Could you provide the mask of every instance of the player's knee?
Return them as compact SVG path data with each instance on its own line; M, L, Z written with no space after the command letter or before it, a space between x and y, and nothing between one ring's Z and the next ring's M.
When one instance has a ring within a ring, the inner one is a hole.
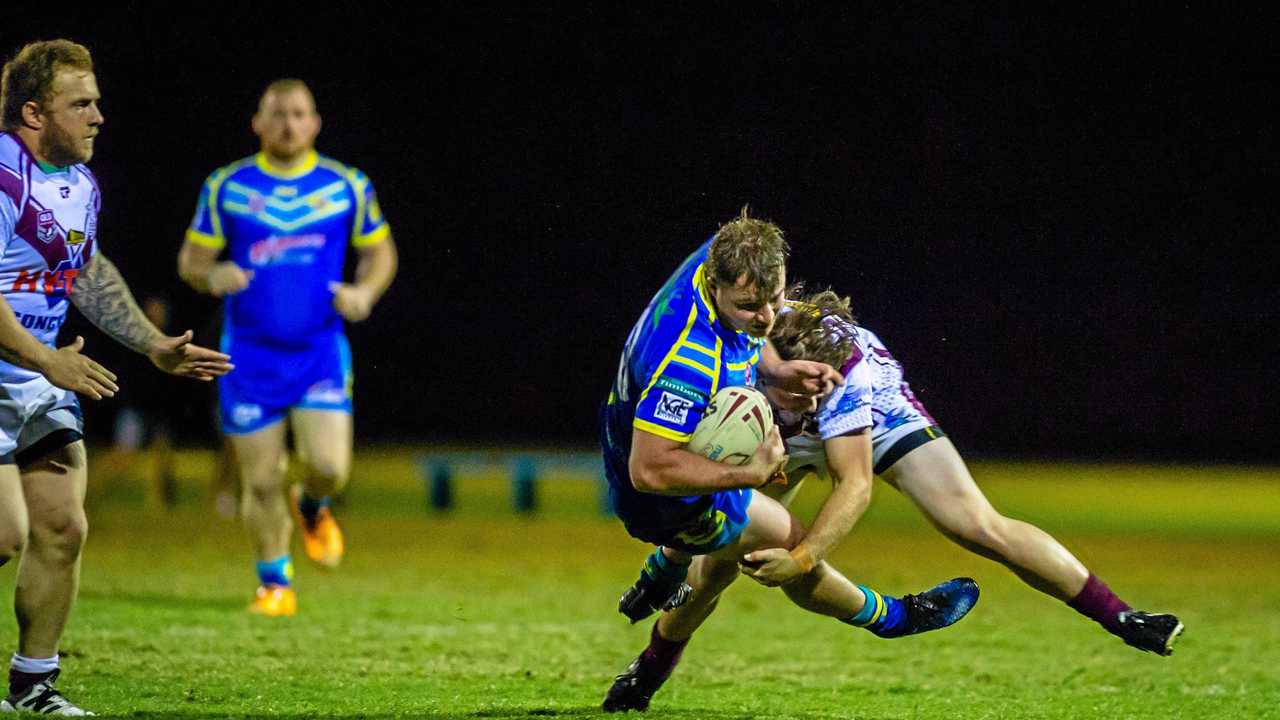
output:
M88 520L82 509L77 508L69 511L54 513L39 519L33 518L32 544L38 543L42 554L55 556L66 562L73 562L79 555L88 534Z
M953 531L960 543L973 548L1003 554L1006 547L1005 519L991 508L966 512Z
M348 464L332 458L314 458L308 461L308 468L312 478L312 484L329 492L335 492L343 488L347 481L349 473Z

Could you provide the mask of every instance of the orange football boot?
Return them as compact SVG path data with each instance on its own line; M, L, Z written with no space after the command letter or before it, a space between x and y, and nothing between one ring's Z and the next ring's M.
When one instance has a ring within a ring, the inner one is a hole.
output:
M328 506L320 508L313 524L308 524L299 512L299 503L302 493L301 485L296 484L291 487L290 494L291 498L290 508L296 523L302 530L305 552L310 560L327 569L335 569L340 563L346 550L342 531Z
M294 616L297 611L297 604L296 593L292 588L278 585L265 585L258 588L254 599L248 607L249 612L269 617Z

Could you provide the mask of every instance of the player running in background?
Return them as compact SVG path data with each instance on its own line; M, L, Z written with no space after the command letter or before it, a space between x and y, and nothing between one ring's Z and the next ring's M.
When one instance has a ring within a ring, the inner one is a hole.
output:
M848 441L848 430L871 425L873 471L911 499L941 533L970 551L1004 564L1031 587L1059 599L1135 648L1168 656L1183 627L1177 616L1134 611L1054 538L1033 525L1001 515L981 492L953 444L913 394L903 377L903 369L874 333L854 323L847 299L827 290L788 303L769 335L781 358L814 360L840 367L846 381L814 412L799 414L779 406L794 403L780 388L764 387L776 411L789 452L788 473L811 467L834 482L835 491L825 505L855 503L854 522L866 506L864 499L840 500L849 466L862 463L865 448L855 449ZM773 582L787 582L799 572L787 551L778 549L758 554L769 566L760 573ZM811 555L822 558L825 549L813 546ZM811 545L812 532L801 545Z
M666 610L652 629L649 645L613 683L603 704L605 711L643 710L676 665L690 636L712 611L722 591L738 576L743 555L766 548L793 548L805 534L802 525L776 500L752 491L769 483L786 460L779 432L773 431L745 466L721 464L687 450L686 445L716 391L728 385L755 385L758 370L763 380L805 397L829 391L836 374L831 366L805 361L780 362L767 348L765 339L784 298L786 245L778 227L744 213L720 228L712 239L684 261L643 312L626 341L618 373L602 413L601 440L613 507L632 536L657 546L635 586L625 594L618 608L635 622L658 609ZM826 563L798 554L793 560L812 572L782 587L790 599L802 608L865 628L883 637L896 637L945 627L962 617L977 599L977 586L964 578L948 582L920 596L890 597L852 583Z
M226 355L191 345L192 332L168 338L143 315L117 268L98 249L98 220L101 198L96 180L86 166L103 122L92 58L86 48L64 39L27 44L4 66L0 89L3 127L0 142L0 565L19 555L14 605L19 629L18 648L11 660L8 697L0 701L0 713L17 711L67 715L85 715L52 686L59 674L58 646L78 589L81 550L88 527L83 505L87 475L81 411L75 392L98 400L116 393L115 375L79 352L85 343L80 337L61 349L53 349L70 301L101 330L171 374L209 380L232 369Z
M286 79L268 85L251 124L261 143L261 152L215 171L204 184L194 218L179 256L179 274L196 290L226 299L222 347L237 355L238 371L220 382L221 423L236 455L244 490L242 511L253 543L260 586L249 610L274 617L297 612L289 550L292 522L282 489L287 461L286 419L307 474L297 500L308 557L325 567L336 567L344 554L343 537L330 508L330 497L345 485L350 471L353 439L351 356L342 321L362 322L392 282L397 268L397 252L368 176L316 152L313 144L322 124L309 88L300 80ZM341 281L347 244L354 246L359 256L353 284Z

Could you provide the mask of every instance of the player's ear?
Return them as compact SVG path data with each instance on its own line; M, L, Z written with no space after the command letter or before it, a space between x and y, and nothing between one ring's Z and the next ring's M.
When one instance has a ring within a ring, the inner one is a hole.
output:
M29 128L35 130L41 130L43 126L42 109L40 105L37 101L32 100L24 103L21 107L21 115L23 124Z

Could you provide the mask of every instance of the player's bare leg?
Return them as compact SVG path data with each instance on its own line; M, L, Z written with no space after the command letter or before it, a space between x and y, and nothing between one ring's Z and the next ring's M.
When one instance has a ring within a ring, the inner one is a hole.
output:
M28 516L19 473L16 465L12 464L0 465L0 567L18 558L26 545L29 531Z
M1066 602L1133 646L1166 655L1183 627L1176 617L1135 612L1095 576L1082 563L1054 538L1034 525L1002 516L981 492L951 440L945 436L912 450L885 472L884 478L907 495L942 533L964 548L1005 565L1031 587Z
M233 448L243 486L242 511L253 549L261 585L254 603L249 607L252 612L269 616L292 615L296 610L296 597L291 587L292 566L289 554L289 542L293 525L284 495L283 483L287 464L285 423L281 421L251 433L228 435L228 440Z
M46 658L54 656L78 589L81 551L89 526L83 508L86 480L86 457L83 442L76 441L20 469L29 522L29 539L18 566L15 606L19 627L19 654L28 657Z
M19 646L10 663L8 695L0 703L1 712L26 711L68 714L84 714L52 686L59 674L58 646L78 590L81 551L87 532L87 521L83 508L87 476L84 444L78 440L20 468L13 465L0 466L0 509L5 521L15 521L28 535L18 564L14 606L19 628ZM4 538L6 552L13 550L11 535Z
M305 548L310 559L325 567L333 568L339 564L345 552L343 536L329 505L330 499L344 488L349 478L352 457L353 437L352 416L347 412L331 410L297 409L290 414L296 446L305 471L302 492L296 500L303 528Z

